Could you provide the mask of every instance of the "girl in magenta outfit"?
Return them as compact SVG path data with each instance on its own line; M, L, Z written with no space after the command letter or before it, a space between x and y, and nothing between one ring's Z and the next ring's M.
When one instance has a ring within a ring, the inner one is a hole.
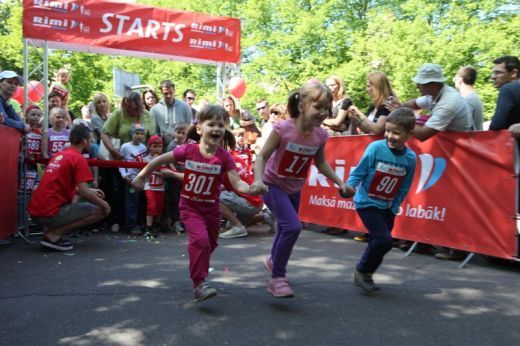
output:
M227 113L221 106L207 106L197 114L198 123L195 128L200 138L200 143L185 144L175 148L173 152L168 152L155 158L138 174L133 183L135 188L142 189L144 184L144 179L159 166L177 162L183 163L185 167L183 185L181 193L180 208L181 219L184 224L189 236L188 250L190 261L190 275L193 282L195 302L202 301L217 295L217 291L205 281L208 274L211 254L217 246L220 217L219 197L224 174L227 174L230 181L234 188L243 193L250 193L250 186L241 180L236 170L235 163L228 152L220 146L225 136ZM257 195L265 191L261 188L257 188Z
M272 275L267 288L268 292L277 297L292 297L294 294L286 279L286 269L292 250L302 228L298 215L300 191L304 184L312 159L319 171L339 186L340 190L345 191L345 185L325 160L325 143L328 137L326 130L320 127L322 123L331 113L332 95L329 89L321 83L308 83L288 97L288 109L291 119L274 124L273 129L261 150L257 158L254 168L255 181L251 187L252 192L268 189L264 196L265 203L277 218L277 232L273 241L271 256L264 261L264 266Z

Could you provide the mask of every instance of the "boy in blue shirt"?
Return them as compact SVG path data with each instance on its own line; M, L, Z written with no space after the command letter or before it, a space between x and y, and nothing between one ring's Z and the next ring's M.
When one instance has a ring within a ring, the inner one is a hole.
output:
M384 256L392 249L392 239L391 232L394 225L395 216L412 183L416 162L416 155L412 150L405 146L406 141L412 137L415 124L415 117L413 111L408 108L399 108L390 113L386 120L385 133L385 139L372 142L367 147L360 161L348 178L346 193L342 196L348 198L354 195L354 202L357 212L368 231L369 238L367 247L357 266L355 273L355 284L370 293L379 289L374 283L372 276L381 264Z

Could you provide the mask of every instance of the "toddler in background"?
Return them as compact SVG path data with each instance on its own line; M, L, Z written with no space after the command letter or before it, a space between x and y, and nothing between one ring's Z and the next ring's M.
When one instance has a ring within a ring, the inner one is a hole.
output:
M165 187L166 199L165 210L166 218L168 219L166 223L172 225L174 232L181 233L185 231L184 227L180 220L179 205L180 197L180 193L182 186L182 181L177 179L173 179L167 176L165 180ZM174 139L169 144L165 152L171 152L179 146L186 143L188 127L188 124L180 123L174 127ZM178 162L168 164L170 168L180 172L184 172L184 165Z
M131 184L133 179L136 177L140 170L136 168L119 168L120 173L126 184L125 189L125 203L126 225L128 232L134 235L141 235L142 231L138 225L139 205L141 195L141 191L135 191ZM132 126L131 135L133 136L131 141L123 144L121 147L120 152L125 161L136 162L144 162L144 158L147 153L147 149L143 142L145 135L145 127L141 124L137 123Z
M63 101L62 107L68 107L69 97L72 91L72 87L70 81L70 71L66 68L63 67L58 70L56 74L55 79L51 86L51 91L57 92L61 97Z
M70 131L66 127L66 123L65 123L67 115L65 109L58 107L53 107L49 113L49 118L51 119L52 127L48 129L43 128L42 143L42 154L44 158L51 158L53 155L62 150L69 144L69 137Z
M167 176L170 171L165 166L161 166L160 169L154 171L146 178L144 189L147 203L146 206L146 230L144 234L146 238L156 238L160 229L158 221L162 215L164 207L164 192L165 190L163 176ZM149 162L163 153L163 142L160 136L154 135L148 139L148 148L149 154L144 159L145 162Z

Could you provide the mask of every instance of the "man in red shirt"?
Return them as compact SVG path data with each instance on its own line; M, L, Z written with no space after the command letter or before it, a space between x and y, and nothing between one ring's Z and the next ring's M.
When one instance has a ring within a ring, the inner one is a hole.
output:
M91 145L90 129L83 125L78 125L70 131L70 147L55 154L48 164L38 187L32 195L28 210L34 223L47 227L48 229L40 244L45 247L61 251L73 250L73 246L68 240L63 239L63 235L69 234L72 230L98 222L109 214L110 208L105 200L102 190L89 188L87 183L94 180L86 160L81 154L88 153ZM72 203L76 193L88 202Z

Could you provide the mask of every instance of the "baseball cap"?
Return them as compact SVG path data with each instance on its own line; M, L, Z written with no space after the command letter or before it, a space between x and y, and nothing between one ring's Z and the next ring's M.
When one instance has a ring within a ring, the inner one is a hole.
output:
M19 83L20 84L22 85L24 81L23 78L13 71L7 70L5 71L0 72L0 80L13 78L17 78Z
M82 125L86 127L91 130L91 124L87 120L81 119L74 119L72 124L72 128L73 128L79 125Z
M148 140L147 144L149 145L156 144L163 144L162 138L160 136L156 135L152 135Z
M131 134L133 134L138 131L140 131L145 132L145 128L143 124L137 123L136 123L132 125Z
M428 63L424 63L419 69L415 77L411 80L418 84L426 84L432 82L439 82L441 83L447 80L443 75L440 65L436 64Z
M254 125L255 123L255 119L253 115L250 112L246 111L242 111L240 115L240 122L239 120L240 126L247 126Z
M34 104L29 104L26 109L25 114L30 113L28 112L34 109L40 110L41 112L41 110L39 106Z

